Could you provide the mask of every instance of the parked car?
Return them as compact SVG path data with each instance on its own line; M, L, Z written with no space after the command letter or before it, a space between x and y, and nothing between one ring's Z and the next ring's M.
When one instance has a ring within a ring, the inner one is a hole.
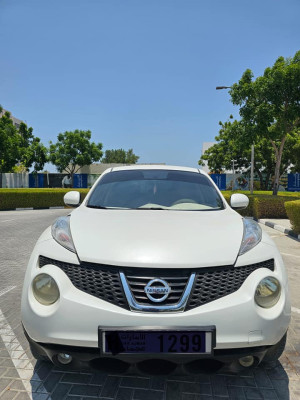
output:
M94 185L85 199L81 202L79 192L71 191L64 196L65 204L76 208L68 215L57 219L40 237L31 255L24 282L22 298L22 323L35 358L46 358L59 365L63 364L71 369L93 367L125 371L131 364L143 371L170 371L177 367L189 372L197 372L204 366L220 366L224 363L237 362L246 367L264 360L276 360L283 351L291 313L287 276L281 256L274 243L253 219L244 218L234 210L247 207L249 200L244 194L232 194L229 207L223 196L209 176L199 169L168 166L143 166L114 167L104 172Z

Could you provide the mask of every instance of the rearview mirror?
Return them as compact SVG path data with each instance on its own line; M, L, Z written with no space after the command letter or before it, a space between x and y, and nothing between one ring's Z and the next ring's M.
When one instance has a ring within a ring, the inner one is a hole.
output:
M249 203L249 199L246 195L242 194L233 194L230 199L230 206L234 209L243 209L247 207Z
M64 195L64 202L66 205L71 207L75 207L79 206L80 202L80 192L76 191L70 191Z

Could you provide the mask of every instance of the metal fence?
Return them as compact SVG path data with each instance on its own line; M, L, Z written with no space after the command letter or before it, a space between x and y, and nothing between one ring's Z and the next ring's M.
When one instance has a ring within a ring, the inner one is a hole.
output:
M58 188L62 187L85 188L90 188L100 175L98 174L74 174L73 179L73 185L67 174L53 173L30 173L2 173L0 176L0 188ZM210 175L220 190L249 190L250 186L250 179L248 176L240 174L212 174ZM284 191L300 191L300 173L296 173L294 174L289 174L282 179L279 190Z
M211 174L210 176L216 184L220 190L250 190L250 179L247 175L237 174ZM293 173L295 174L290 173L285 175L281 178L279 187L279 191L300 191L300 173ZM254 181L259 184L259 180L257 176ZM272 182L271 180L269 190L271 190Z
M66 187L81 188L90 188L99 176L94 174L74 174L73 179L73 185L71 182L70 176L66 174L54 173L36 173L38 174L30 173L2 173L0 176L0 187L3 188L62 188Z

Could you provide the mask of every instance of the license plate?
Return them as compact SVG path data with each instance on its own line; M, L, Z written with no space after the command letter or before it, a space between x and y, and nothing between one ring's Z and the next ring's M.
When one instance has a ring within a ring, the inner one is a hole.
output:
M196 353L201 354L212 354L212 331L204 331L190 330L186 331L148 330L137 330L133 331L129 330L100 330L99 343L101 339L102 344L101 347L103 353L110 354L160 354L164 353L173 354L192 354Z

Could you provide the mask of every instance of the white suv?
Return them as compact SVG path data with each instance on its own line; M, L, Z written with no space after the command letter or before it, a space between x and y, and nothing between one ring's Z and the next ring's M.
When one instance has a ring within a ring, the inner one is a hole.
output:
M166 166L130 166L108 169L97 181L81 205L80 194L73 191L65 195L65 203L77 208L66 217L59 218L41 235L31 255L25 278L22 299L22 318L24 329L34 356L49 359L56 364L64 364L70 368L105 367L124 372L131 364L144 372L154 365L156 372L164 367L169 371L180 365L184 370L196 372L199 365L220 365L237 360L245 367L263 360L276 360L283 351L290 318L290 305L287 276L282 259L273 242L255 221L243 218L233 209L246 208L249 199L240 193L232 195L230 208L210 177L198 169Z

